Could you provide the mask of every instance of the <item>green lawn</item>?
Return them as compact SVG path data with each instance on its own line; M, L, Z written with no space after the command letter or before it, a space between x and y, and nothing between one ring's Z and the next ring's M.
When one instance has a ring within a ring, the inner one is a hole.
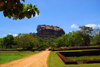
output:
M89 47L100 47L100 43L99 45L91 46Z
M77 56L73 57L66 57L71 60L83 59L100 59L100 55L96 56L85 56L75 57Z
M64 52L62 51L54 51L52 52L51 50L48 60L47 64L48 62L48 67L100 67L100 63L87 64L79 64L81 65L75 64L67 64L65 65L61 60L56 53L57 52ZM72 49L71 51L73 51ZM78 51L80 51L79 49ZM74 49L74 51L75 51L75 50ZM68 50L68 52L69 52L69 51Z
M83 49L79 50L70 50L58 51L56 52L75 52L78 51L76 52L80 51L78 52L83 51L87 51L96 50L100 50L100 49Z
M40 52L42 51L33 51L35 52L29 51L0 51L0 64L10 61L21 58L27 56L35 54Z

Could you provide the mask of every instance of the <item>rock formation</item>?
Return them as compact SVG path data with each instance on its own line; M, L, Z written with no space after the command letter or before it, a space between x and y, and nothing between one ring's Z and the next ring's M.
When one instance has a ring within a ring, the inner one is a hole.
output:
M59 26L55 26L43 25L38 25L37 28L37 35L40 36L53 36L54 35L56 37L63 36L61 35L65 34L64 30L63 29L58 27Z

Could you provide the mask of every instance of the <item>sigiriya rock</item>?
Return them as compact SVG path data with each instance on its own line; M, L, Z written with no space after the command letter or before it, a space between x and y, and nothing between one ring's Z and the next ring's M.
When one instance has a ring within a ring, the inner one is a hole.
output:
M63 29L57 26L44 25L38 25L37 28L37 35L41 37L41 36L45 37L49 36L53 36L58 37L64 35L65 33Z

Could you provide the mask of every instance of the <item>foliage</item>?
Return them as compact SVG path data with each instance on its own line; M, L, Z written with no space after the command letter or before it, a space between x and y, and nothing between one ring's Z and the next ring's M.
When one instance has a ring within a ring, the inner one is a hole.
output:
M58 47L64 46L68 47L69 46L76 46L85 45L89 45L90 43L91 34L90 36L91 31L92 31L94 30L90 27L80 26L81 30L69 32L68 34L63 35L63 36L58 38L56 41Z
M0 38L0 45L3 49L3 45L4 41L3 43L3 38Z
M58 47L64 46L63 45L62 37L60 37L56 40L57 44L57 48Z
M100 44L100 35L96 34L93 33L94 30L93 29L88 27L83 26L79 28L81 28L81 30L69 32L69 33L64 35L61 37L54 37L56 36L49 37L51 36L43 37L36 36L38 35L35 33L24 34L20 34L17 36L16 37L10 36L10 38L7 36L3 38L0 39L0 47L4 47L5 46L7 48L16 47L14 48L19 47L20 47L24 49L32 49L33 47L36 48L44 48L44 47L46 48L50 46L55 47L64 47L77 46L90 45L90 40L92 44L92 42L95 44ZM92 31L92 36L91 34Z
M82 41L81 39L82 39L77 30L77 32L71 31L73 32L69 32L69 33L64 35L61 37L60 37L56 40L57 44L57 46L61 47L62 46L68 46L66 47L71 46L80 45ZM81 41L81 42L80 43L80 41Z
M95 39L96 44L100 44L100 35L96 35L94 39Z
M50 36L46 37L40 37L36 35L38 34L34 33L24 34L19 33L21 34L18 34L18 36L14 37L14 44L10 45L14 48L21 48L26 49L39 48L46 48L50 46L57 46L56 43L57 36L56 38L55 36L49 37ZM3 41L4 41L5 37L1 39L0 40L0 47L1 47L5 46L4 42ZM8 40L9 42L11 41L9 40ZM7 46L6 48L8 48ZM4 40L2 40L2 39L3 39ZM2 43L3 42L3 45Z
M28 34L20 34L16 37L18 46L23 48L24 49L28 48L26 49L32 49L33 47L37 47L38 43L38 40L32 36Z
M91 44L100 44L100 28L96 28L98 29L94 29L92 32Z
M86 45L89 45L90 43L90 38L92 37L91 34L92 30L93 31L92 27L80 26L78 27L82 29L81 30L83 34L84 40Z
M59 37L52 36L51 38L50 36L44 37L40 37L36 35L38 34L34 33L29 33L29 34L38 39L39 43L39 47L41 45L43 45L43 47L54 46L56 46L56 39Z
M27 4L27 6L24 5L26 4L21 3L20 0L0 0L0 11L3 11L4 16L9 18L9 20L12 16L14 20L20 19L24 19L26 16L28 19L32 17L32 16L35 17L36 13L39 15L39 11L36 4L35 6L34 4L34 6L31 4ZM21 0L24 2L25 2L25 0Z
M93 31L92 27L80 26L79 27L83 33L88 34L92 33L90 32Z
M12 48L13 45L16 45L15 39L14 39L13 35L9 35L9 33L7 36L3 38L3 43L6 48Z
M34 46L34 42L29 41L28 43L27 41L27 49L32 49Z

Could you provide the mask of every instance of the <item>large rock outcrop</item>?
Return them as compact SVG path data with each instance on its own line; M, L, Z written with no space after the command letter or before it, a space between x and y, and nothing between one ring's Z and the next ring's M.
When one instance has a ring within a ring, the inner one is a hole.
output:
M61 28L57 26L53 26L45 25L38 25L37 28L37 35L40 36L53 36L54 35L56 37L63 36L61 35L65 34L64 30Z

